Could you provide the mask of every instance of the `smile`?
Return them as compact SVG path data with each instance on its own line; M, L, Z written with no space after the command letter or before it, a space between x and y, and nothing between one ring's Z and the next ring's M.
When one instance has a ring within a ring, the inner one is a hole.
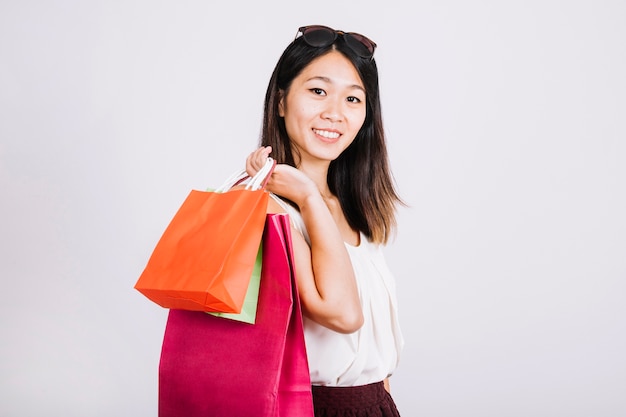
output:
M328 139L337 139L340 135L340 133L323 130L313 129L313 132L318 135Z

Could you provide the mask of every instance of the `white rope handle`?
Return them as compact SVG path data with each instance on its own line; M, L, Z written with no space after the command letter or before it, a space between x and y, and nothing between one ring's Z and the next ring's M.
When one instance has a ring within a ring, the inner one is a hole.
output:
M220 187L215 190L215 192L225 192L229 190L234 186L249 178L250 180L246 182L245 190L257 190L263 187L267 179L272 172L276 164L272 157L269 156L264 166L251 178L250 178L245 169L236 172L223 183Z

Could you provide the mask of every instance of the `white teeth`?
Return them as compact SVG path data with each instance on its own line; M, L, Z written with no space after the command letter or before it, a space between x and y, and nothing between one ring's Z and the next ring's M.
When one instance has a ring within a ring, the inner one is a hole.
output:
M340 135L339 133L335 132L329 132L329 131L313 129L314 133L329 139L335 139L339 137Z

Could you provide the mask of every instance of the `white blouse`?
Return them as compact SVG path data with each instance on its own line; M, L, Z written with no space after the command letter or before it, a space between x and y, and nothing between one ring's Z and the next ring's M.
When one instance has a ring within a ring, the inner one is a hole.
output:
M354 269L365 322L360 329L350 334L342 334L327 328L305 317L304 322L305 338L312 385L337 386L357 386L381 381L392 374L397 367L404 342L398 318L395 280L386 263L381 246L372 243L361 233L359 246L346 245ZM310 242L303 220L297 209L273 195L271 196L287 211L295 228Z

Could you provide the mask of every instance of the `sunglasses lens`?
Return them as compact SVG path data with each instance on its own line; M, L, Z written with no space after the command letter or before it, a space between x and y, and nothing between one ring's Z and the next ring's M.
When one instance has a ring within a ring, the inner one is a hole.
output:
M337 38L338 34L341 34L348 46L362 58L372 58L376 47L375 43L363 35L356 33L346 33L342 31L337 31L326 26L317 25L313 26L306 26L299 28L298 34L302 32L302 38L309 46L316 47L325 47L331 45Z
M360 56L364 58L369 58L373 56L375 47L373 43L367 38L362 35L353 33L349 33L344 35L347 44Z
M335 31L329 28L322 26L310 26L303 30L303 37L307 44L314 47L323 47L329 45L333 43L337 36Z

